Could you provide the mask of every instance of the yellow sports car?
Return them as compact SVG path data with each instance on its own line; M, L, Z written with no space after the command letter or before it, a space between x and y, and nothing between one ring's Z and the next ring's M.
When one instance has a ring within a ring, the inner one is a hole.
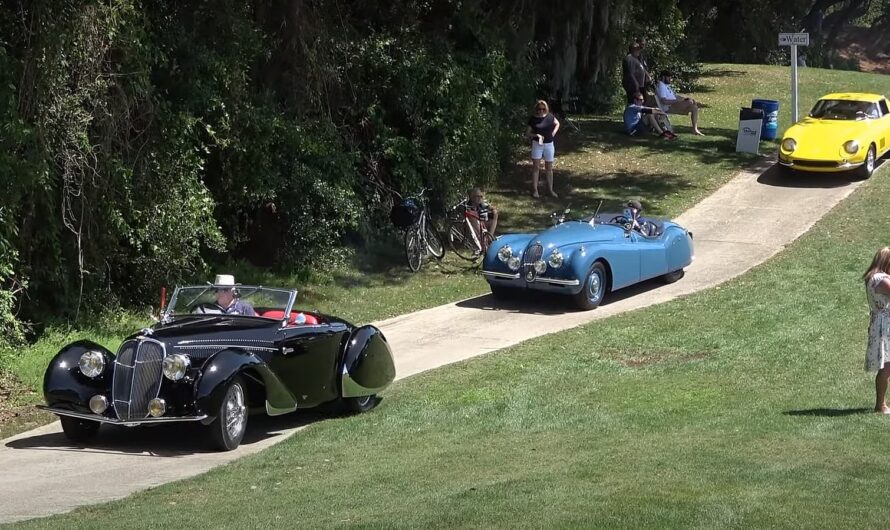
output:
M890 110L887 98L881 95L865 93L834 93L822 97L815 105L807 117L793 125L784 134L780 146L778 161L783 167L812 172L834 172L855 170L860 178L869 178L873 172L877 161L890 150Z

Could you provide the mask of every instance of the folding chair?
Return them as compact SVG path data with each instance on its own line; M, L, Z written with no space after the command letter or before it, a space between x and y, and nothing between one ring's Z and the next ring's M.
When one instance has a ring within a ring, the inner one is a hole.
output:
M670 130L668 131L674 132L673 126L667 113L663 115L658 115L656 118L659 122L663 129ZM657 90L653 90L653 95L655 103L658 108L663 110L664 108L657 93Z

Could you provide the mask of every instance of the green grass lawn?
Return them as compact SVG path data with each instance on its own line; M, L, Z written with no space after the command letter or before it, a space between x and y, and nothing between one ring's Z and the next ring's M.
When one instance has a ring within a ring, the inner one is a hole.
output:
M558 137L558 159L555 180L561 199L533 199L530 193L530 164L524 160L506 173L487 196L501 210L501 232L536 230L548 224L550 212L569 206L575 211L591 211L599 197L607 200L606 209L630 197L639 197L650 215L675 217L731 178L739 169L757 158L753 155L733 152L739 107L749 105L752 98L772 98L780 100L780 131L789 125L788 87L790 75L788 67L737 65L706 65L701 91L693 95L708 107L703 110L701 127L707 136L698 137L688 134L688 118L673 116L673 122L681 135L680 141L667 142L654 138L630 138L623 134L620 116L576 116L581 133L568 132ZM225 266L243 283L298 286L301 306L335 314L359 324L486 293L487 285L474 265L449 254L443 262L427 264L419 274L409 273L400 249L394 245L358 259L349 267L319 270L308 279L261 270L241 264ZM0 372L9 372L30 388L38 391L47 362L63 344L87 336L115 350L124 335L152 322L147 311L132 311L119 315L102 315L93 326L51 326L35 345L0 360ZM821 95L832 90L870 90L888 93L888 76L801 68L801 114ZM0 396L0 415L12 405L20 415L18 421L0 421L0 439L50 417L22 409L40 401L39 393L18 393L9 401ZM773 152L775 144L764 142L764 153Z
M205 527L410 528L740 527L870 528L885 524L890 512L880 497L890 466L882 457L890 431L890 419L871 413L874 379L862 371L867 323L864 289L860 277L876 249L886 244L890 226L885 199L890 193L890 174L884 169L776 258L725 285L662 305L613 317L401 381L385 392L380 408L366 415L319 421L282 444L195 478L155 488L118 501L20 525L24 528L105 528L184 525Z

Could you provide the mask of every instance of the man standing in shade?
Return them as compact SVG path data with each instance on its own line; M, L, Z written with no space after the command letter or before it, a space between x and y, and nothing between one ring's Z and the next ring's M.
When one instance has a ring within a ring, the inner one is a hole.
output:
M642 93L646 85L652 82L640 58L642 46L639 42L634 42L629 48L629 53L625 58L622 65L622 84L627 96L627 103L634 103L633 95L636 93Z

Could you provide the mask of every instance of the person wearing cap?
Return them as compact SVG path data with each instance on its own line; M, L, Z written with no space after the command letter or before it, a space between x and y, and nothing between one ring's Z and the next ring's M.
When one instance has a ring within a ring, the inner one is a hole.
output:
M660 109L655 107L648 107L644 106L644 100L643 96L639 91L632 95L633 101L626 106L623 116L624 125L627 133L632 136L642 133L644 134L650 130L655 131L661 138L673 140L678 137L670 131L663 129L654 118L654 115L665 113Z
M651 79L644 65L640 59L643 45L639 42L635 42L629 46L629 52L622 64L622 84L627 96L627 101L630 105L634 103L634 95L642 92L647 84L651 83Z
M656 90L661 106L661 110L667 113L681 115L690 114L693 133L697 135L705 135L698 129L699 111L699 105L694 99L676 94L670 86L672 79L672 72L665 70L661 72L659 80L656 85Z
M625 203L625 210L624 215L631 224L631 228L644 236L655 236L655 226L647 220L641 220L642 206L639 200L630 200Z
M251 304L238 298L234 276L230 275L217 275L214 282L213 287L216 293L216 302L219 306L223 314L235 314L245 316L256 316L256 313Z

